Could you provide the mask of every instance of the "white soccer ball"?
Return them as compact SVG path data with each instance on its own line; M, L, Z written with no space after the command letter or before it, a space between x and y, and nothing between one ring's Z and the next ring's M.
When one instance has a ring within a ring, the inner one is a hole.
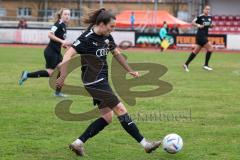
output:
M178 135L174 133L170 134L169 134L164 137L163 142L163 149L167 152L173 154L175 154L181 150L183 146L183 142L182 138Z

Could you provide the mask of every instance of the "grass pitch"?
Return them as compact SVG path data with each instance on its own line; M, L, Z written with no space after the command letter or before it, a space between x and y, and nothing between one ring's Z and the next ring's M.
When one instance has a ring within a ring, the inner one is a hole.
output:
M160 78L172 84L174 88L171 92L163 96L148 98L138 98L135 106L127 106L130 114L135 115L136 122L142 133L146 138L156 140L164 137L165 135L173 132L181 135L184 141L184 147L182 151L176 155L172 155L165 152L160 148L152 154L146 154L140 145L133 140L121 127L116 117L114 117L113 123L107 127L98 135L88 141L85 145L87 156L82 159L89 160L99 159L104 160L114 159L125 160L239 160L240 137L239 139L240 127L240 62L239 64L240 54L226 54L214 53L210 64L214 68L214 72L208 72L202 69L205 54L199 54L197 58L191 64L189 73L184 72L181 66L186 59L189 53L169 53L163 54L151 51L125 51L129 59L129 62L139 63L144 62L158 63L167 66L168 72ZM64 121L56 117L54 110L55 106L61 99L55 98L46 78L34 79L29 79L22 87L18 86L18 81L21 71L25 69L32 71L44 68L45 61L43 55L43 49L33 48L22 48L0 47L0 70L0 160L58 160L81 159L70 152L67 145L81 134L91 121L77 122L72 122ZM91 98L82 96L70 96L74 101L71 111L75 113L86 111L92 109L92 103ZM81 85L80 74L79 68L71 74L69 82L75 85ZM142 117L154 113L158 113L157 119L151 119ZM145 87L140 89L149 89Z

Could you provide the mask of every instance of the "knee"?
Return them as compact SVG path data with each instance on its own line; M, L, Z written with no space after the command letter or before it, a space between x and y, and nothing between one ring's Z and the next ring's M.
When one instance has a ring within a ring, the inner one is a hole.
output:
M213 52L213 48L212 47L207 50L209 52Z
M209 52L213 52L213 47L210 43L208 47L207 48L208 53Z
M118 105L113 108L114 113L118 116L121 115L126 114L127 113L127 109L125 107L122 103L119 103Z
M53 73L53 70L49 70L49 68L47 71L49 75L49 77L51 77Z
M107 122L109 125L112 121L113 115L113 111L109 111L111 112L105 113L106 114L102 115L102 119L103 117Z
M200 52L199 51L198 49L194 49L192 53L196 55Z

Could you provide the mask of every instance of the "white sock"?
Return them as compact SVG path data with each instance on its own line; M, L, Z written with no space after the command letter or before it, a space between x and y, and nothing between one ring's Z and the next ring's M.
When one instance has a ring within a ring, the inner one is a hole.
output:
M144 137L143 139L140 143L144 148L148 143Z
M84 144L83 143L80 139L76 139L73 143L73 144L78 145Z

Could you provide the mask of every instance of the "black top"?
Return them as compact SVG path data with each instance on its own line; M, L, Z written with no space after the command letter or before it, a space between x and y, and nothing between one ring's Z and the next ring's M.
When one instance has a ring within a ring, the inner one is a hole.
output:
M109 52L109 51L113 51L116 47L116 45L112 36L110 35L106 36L102 36L97 34L92 30L94 29L90 29L86 31L73 43L72 47L80 54L81 54L82 74L83 83L90 83L98 81L101 79L108 79L108 71L107 56Z
M197 35L198 36L208 36L208 31L212 24L212 16L206 16L203 14L199 15L195 20L195 21L197 24L204 25L204 28L198 28Z
M65 23L61 22L63 21L59 21L55 23L52 27L50 32L54 33L55 36L63 40L66 38L66 27ZM50 47L60 53L61 51L61 43L54 41L50 39L50 41L48 45L48 47Z

